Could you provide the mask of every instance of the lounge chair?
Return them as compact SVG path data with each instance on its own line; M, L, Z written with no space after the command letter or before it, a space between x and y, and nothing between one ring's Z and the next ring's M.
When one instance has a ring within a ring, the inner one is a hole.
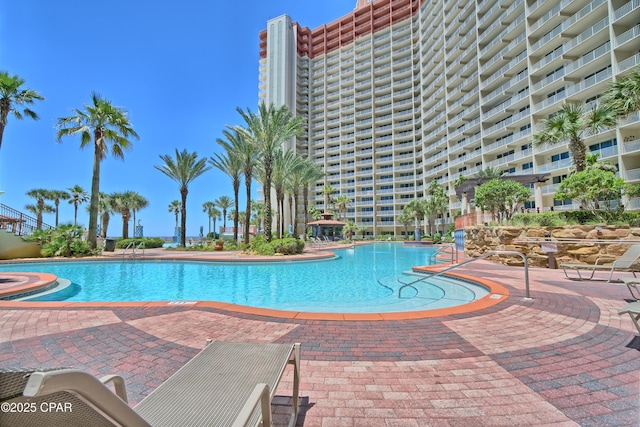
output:
M640 300L640 278L635 277L631 278L629 277L621 278L621 280L625 283L629 290L633 299L638 300Z
M629 303L618 312L619 316L620 315L627 313L630 315L632 321L637 329L640 335L640 301L639 301Z
M609 257L599 257L594 264L568 264L564 263L559 266L562 267L566 277L570 279L577 279L570 277L567 273L567 269L575 270L577 272L579 280L591 280L593 277L596 271L602 271L609 272L608 283L612 280L614 271L632 271L634 277L636 277L635 272L639 270L632 268L633 264L637 262L640 257L640 245L634 244L629 247L626 252L616 259ZM586 270L591 272L589 277L583 277L580 273L581 270ZM611 265L604 265L600 263L606 260L615 260Z
M42 371L20 370L0 372L0 400L3 409L0 413L0 425L5 427L40 426L124 426L128 427L169 426L258 426L262 420L264 426L271 426L271 400L288 364L293 364L293 403L290 426L295 425L298 411L300 344L261 344L213 342L133 408L128 407L124 382L120 376L110 376L99 380L86 372L70 369L59 369ZM104 383L113 383L114 393Z

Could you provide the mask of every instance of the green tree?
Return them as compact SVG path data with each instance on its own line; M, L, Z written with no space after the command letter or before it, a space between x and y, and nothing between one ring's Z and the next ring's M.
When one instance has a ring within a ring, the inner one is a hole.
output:
M173 200L168 206L168 212L176 214L175 215L175 227L177 228L179 225L179 215L182 209L182 205L180 201L176 200Z
M62 190L48 190L46 199L54 202L55 212L55 227L57 228L59 224L59 208L60 200L67 200L70 198L70 194L66 191Z
M559 187L554 197L559 200L572 199L577 201L587 209L593 211L596 215L602 217L599 213L600 207L600 202L604 200L605 211L611 213L612 201L617 202L620 207L620 201L625 190L630 189L629 185L623 179L616 176L615 173L596 168L592 168L577 172L569 176L561 182Z
M297 168L300 160L292 150L279 150L274 157L272 176L272 184L276 194L276 216L277 234L278 238L282 238L284 234L284 204L288 175Z
M530 190L526 187L513 180L493 179L478 187L475 193L475 204L484 211L493 213L493 218L497 220L500 214L504 219L509 220L517 208L518 204L528 201L531 195Z
M128 226L130 218L131 220L132 210L136 203L136 197L137 193L130 191L126 191L121 193L112 193L111 196L115 210L120 212L122 219L122 239L129 239L128 231L129 227Z
M427 189L427 193L429 197L426 202L426 214L429 218L429 234L433 235L431 228L432 224L436 223L437 216L440 215L444 217L444 212L448 207L449 201L444 189L434 179L429 185ZM438 224L436 224L436 232L440 231L439 230Z
M91 96L91 105L85 105L85 110L73 109L75 115L57 119L57 140L61 141L62 137L80 134L81 140L80 147L84 148L92 146L94 151L88 234L88 242L91 249L95 249L96 245L100 184L100 169L102 160L106 158L109 150L114 157L124 159L124 150L130 149L132 145L130 138L138 139L138 135L133 128L124 109L114 106L107 100L94 92Z
M27 205L25 208L36 216L37 225L37 229L41 229L43 222L43 213L51 213L55 212L55 208L52 206L45 203L48 198L48 190L44 189L32 189L26 193L27 196L35 199L35 204L31 205Z
M263 186L265 210L265 241L269 243L272 239L271 196L271 180L274 158L278 150L282 149L283 144L296 136L303 131L304 118L293 116L286 106L277 107L272 104L267 106L264 102L260 102L257 115L248 109L246 113L239 108L238 111L246 122L246 128L240 128L247 140L254 144L259 151L264 171L264 179Z
M249 141L241 128L234 127L223 131L224 139L218 139L217 142L224 147L227 152L231 151L235 153L242 165L242 169L245 183L246 205L245 210L246 214L244 218L243 227L244 231L243 235L244 243L249 244L249 230L251 223L252 204L251 193L252 184L254 173L258 163L259 153L257 146Z
M584 170L587 150L583 139L590 134L594 134L616 125L616 112L612 107L605 105L597 105L587 112L582 105L569 103L564 105L560 111L543 120L540 124L540 130L533 135L532 143L535 147L547 144L554 145L568 142L568 149L572 157L574 167L577 172Z
M344 236L349 240L353 240L353 235L356 233L358 229L356 224L352 221L348 221L346 225L343 226L342 231L343 236Z
M133 216L134 233L134 237L136 237L135 234L136 218L136 214L138 211L147 207L149 203L148 199L135 191L131 196L132 200L131 209Z
M605 93L603 97L604 102L615 111L618 116L623 116L635 112L640 111L640 66L636 66L629 74L611 83L610 87Z
M309 187L324 177L324 172L321 167L309 159L305 159L301 168L301 180L300 184L302 188L303 204L303 208L305 215L305 227L304 234L307 235L307 225L310 221L309 216L310 209L309 202Z
M351 198L345 195L339 195L335 200L334 202L339 214L339 218L343 219L348 211L348 209L351 205Z
M233 199L235 208L234 211L235 213L233 218L234 236L234 241L238 242L238 229L239 219L237 214L239 210L239 203L238 199L241 182L242 170L242 162L230 146L224 146L226 153L222 154L218 153L214 153L214 156L209 159L210 164L224 173L231 178L234 195Z
M114 201L110 195L106 193L101 192L99 202L99 208L100 216L99 214L100 224L100 235L102 238L106 238L108 234L108 228L110 221L111 216L115 210L114 205Z
M405 233L405 238L408 238L409 235L408 228L415 220L415 216L411 209L403 209L401 213L397 218L397 221L404 225Z
M210 201L206 201L208 202L203 203L202 208L203 208L203 212L207 214L208 220L208 234L212 233L211 232L211 224L213 218L214 228L214 234L215 232L215 220L220 216L220 212L216 208L215 202Z
M23 119L25 116L35 120L39 118L37 114L26 106L32 104L37 100L45 100L37 91L26 89L21 87L26 81L17 75L12 76L6 71L0 71L0 149L2 145L3 136L7 123L9 113L13 111L14 117L19 120Z
M329 212L333 203L334 199L333 199L332 195L337 191L336 188L331 185L325 185L321 191L324 197L324 210L325 212Z
M68 190L70 194L69 203L74 205L74 225L77 225L77 216L78 208L80 204L85 203L89 200L89 195L82 187L78 185L74 185L73 187L69 187Z
M181 152L175 149L175 159L168 155L159 155L164 164L160 166L153 166L158 170L173 180L178 183L181 196L181 227L180 246L186 247L186 221L187 213L186 204L188 192L188 188L191 182L211 168L207 163L207 158L198 159L198 152L188 153L186 149Z
M485 178L489 180L499 178L503 176L504 172L500 168L496 167L487 167L477 172L474 176L474 178ZM461 176L453 183L456 183L456 186L465 182L467 179Z
M223 224L223 228L226 233L226 227L227 211L234 205L234 201L231 197L227 196L221 196L214 201L215 205L222 211Z

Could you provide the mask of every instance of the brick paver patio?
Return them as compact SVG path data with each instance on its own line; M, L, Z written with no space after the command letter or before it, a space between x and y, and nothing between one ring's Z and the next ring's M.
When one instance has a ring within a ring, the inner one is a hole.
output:
M23 307L11 302L0 302L0 367L30 366L39 367L67 366L86 370L96 375L119 374L125 378L131 404L135 404L194 356L208 338L233 342L302 342L302 407L298 426L317 426L640 426L640 339L629 318L616 314L630 296L624 284L597 282L576 282L565 279L560 270L530 269L532 299L525 299L522 269L482 261L460 268L461 272L497 282L510 290L510 297L496 305L474 312L433 318L375 321L304 320L227 311L206 305L167 306L157 305L58 306ZM291 389L290 375L286 374L274 402L274 412L284 414ZM20 286L27 280L19 277Z

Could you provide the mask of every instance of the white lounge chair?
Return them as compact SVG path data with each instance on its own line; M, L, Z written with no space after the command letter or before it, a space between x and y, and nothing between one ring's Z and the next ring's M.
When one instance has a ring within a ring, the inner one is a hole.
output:
M591 280L593 277L596 271L602 271L609 272L608 283L612 280L614 271L631 271L636 278L635 272L640 270L633 267L640 257L640 245L634 244L629 247L626 252L616 259L609 257L599 257L594 264L572 264L564 263L559 265L562 267L566 277L570 279L577 279L570 277L567 273L567 269L575 270L578 275L577 280ZM580 273L581 270L586 270L591 272L590 277L583 277ZM606 260L614 260L612 264L608 265L601 264Z
M640 335L640 301L628 303L624 308L620 310L618 314L621 315L627 313L629 314L633 323L637 329Z
M300 369L300 344L262 344L213 342L133 408L128 407L124 382L120 376L110 376L99 380L86 372L70 369L62 369L42 371L18 370L0 372L0 400L4 408L21 407L21 411L0 411L0 425L4 427L45 426L85 427L118 426L134 427L217 426L244 426L271 425L271 400L288 364L293 364L293 402L290 426L295 425L297 419ZM115 394L104 383L114 383ZM259 403L262 410L256 409Z

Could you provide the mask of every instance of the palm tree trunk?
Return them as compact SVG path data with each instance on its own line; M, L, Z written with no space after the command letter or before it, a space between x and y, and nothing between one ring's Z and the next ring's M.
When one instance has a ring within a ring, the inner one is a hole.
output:
M303 190L303 200L304 216L305 220L304 221L304 234L306 237L307 233L307 225L309 221L308 212L308 188L305 184L305 186Z
M245 220L244 227L244 243L247 244L249 243L249 231L251 215L251 174L247 175L245 172L246 199L247 197L246 208Z
M271 180L272 168L271 159L267 156L265 156L264 161L264 166L265 176L263 188L264 194L264 227L265 241L269 243L272 239L272 227L271 220L272 222L271 211Z
M54 203L55 203L55 227L58 228L59 220L59 201L57 198Z
M186 245L186 202L188 193L188 189L182 187L180 190L182 202L181 211L181 227L180 246L185 247Z
M7 121L7 117L10 109L10 105L6 102L4 103L6 104L2 106L2 114L0 118L0 149L2 145L3 136L5 128Z
M97 245L97 228L99 200L100 167L102 158L97 141L94 141L94 159L92 180L90 202L88 234L87 239L90 249L96 249Z
M238 243L239 209L239 202L238 198L239 194L239 187L240 183L238 183L240 182L234 183L234 201L235 205L234 220L234 242ZM246 231L243 232L246 234Z

